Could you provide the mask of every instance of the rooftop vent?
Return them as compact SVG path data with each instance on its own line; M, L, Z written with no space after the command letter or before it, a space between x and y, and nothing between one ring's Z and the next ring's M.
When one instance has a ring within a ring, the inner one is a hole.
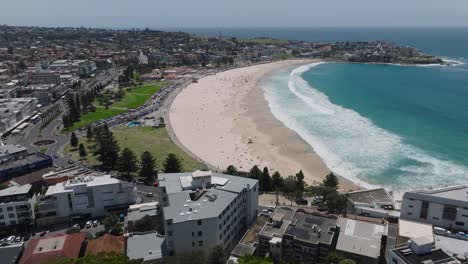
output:
M209 194L205 195L207 196L210 202L212 202L216 200L217 199L217 195L215 194Z

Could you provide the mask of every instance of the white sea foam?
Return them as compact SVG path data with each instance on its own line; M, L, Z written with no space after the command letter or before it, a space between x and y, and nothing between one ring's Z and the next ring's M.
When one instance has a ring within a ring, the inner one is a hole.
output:
M418 187L432 187L444 184L456 184L468 182L468 171L465 167L433 157L425 152L403 142L402 138L375 125L368 119L351 110L332 103L325 94L312 87L302 78L301 74L322 63L314 63L293 69L288 75L275 73L275 77L264 86L266 99L274 116L288 127L294 130L307 142L313 147L315 151L333 171L351 180L367 186L384 185L393 189L408 189ZM396 170L395 178L389 179L383 178L391 170Z

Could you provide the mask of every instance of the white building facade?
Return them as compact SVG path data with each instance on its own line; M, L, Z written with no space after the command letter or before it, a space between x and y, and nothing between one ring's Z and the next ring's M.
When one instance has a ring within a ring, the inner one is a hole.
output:
M30 224L34 219L34 205L36 196L34 194L32 190L32 186L29 184L21 186L15 186L9 187L0 191L0 228L5 227L12 226L20 224Z
M451 229L462 230L468 231L468 185L461 185L459 186L455 186L430 190L414 191L406 192L404 195L401 210L401 218L404 219L433 224L435 226Z
M193 173L160 174L159 178L160 202L163 207L163 214L167 248L169 255L195 250L208 250L217 245L223 246L229 252L237 243L248 228L255 220L258 213L258 180L216 173L197 171Z
M76 177L49 187L45 195L38 196L38 225L46 225L55 223L68 221L70 217L101 217L120 208L125 208L136 202L136 189L134 183L119 180L108 175L102 176L84 176Z

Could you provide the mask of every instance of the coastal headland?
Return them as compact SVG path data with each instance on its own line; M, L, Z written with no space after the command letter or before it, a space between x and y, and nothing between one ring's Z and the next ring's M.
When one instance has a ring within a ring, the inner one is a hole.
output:
M283 177L294 174L302 170L305 176L305 181L309 184L318 184L330 171L324 162L298 134L284 125L272 115L259 82L263 77L275 70L285 67L312 63L319 60L294 60L280 61L228 70L199 79L197 83L190 84L179 93L171 105L169 116L169 122L178 141L194 155L219 170L224 170L227 166L232 165L243 171L247 171L257 164L261 169L265 166L269 167L270 172L279 171ZM340 183L342 191L359 189L361 187L342 177Z

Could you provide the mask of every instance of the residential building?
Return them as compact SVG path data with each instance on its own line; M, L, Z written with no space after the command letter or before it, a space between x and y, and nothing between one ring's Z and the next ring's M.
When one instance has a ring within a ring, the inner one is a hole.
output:
M387 240L387 225L361 221L339 217L338 221L338 225L340 228L338 240L336 246L336 250L347 258L355 260L358 263L385 263L385 251Z
M235 246L249 226L254 222L258 213L258 180L204 171L196 171L192 173L185 173L163 174L159 175L160 202L162 209L167 248L170 255L193 250L207 250L216 245L222 245L228 253Z
M21 243L4 243L0 244L0 259L2 263L9 264L18 264L22 255L24 249L24 245L21 241Z
M40 153L28 153L26 148L16 145L0 145L0 181L5 181L9 179L52 166L53 161L51 157L47 155Z
M306 262L323 260L331 250L335 248L337 241L339 230L336 219L314 214L308 213L302 210L296 211L286 207L282 208L277 208L272 214L269 222L264 225L259 234L259 242L257 254L260 256L268 256L277 261L282 260L294 262Z
M162 218L160 212L159 202L149 202L151 203L146 203L131 205L129 207L127 215L127 227L129 232L141 232L153 230L156 230L161 233L164 233L164 227L162 222Z
M60 168L42 175L42 181L48 186L57 184L79 176L102 176L105 174L102 172L96 171L84 166L79 165L75 165L65 168Z
M66 258L77 258L81 256L84 248L84 244L86 236L86 233L75 233L73 234L59 234L52 237L42 238L35 238L30 240L19 263L22 264L40 264L53 263Z
M353 213L370 217L381 218L399 218L399 211L395 210L395 202L390 194L383 188L378 188L376 189L370 189L348 192L346 195L348 202L349 211Z
M107 233L102 236L98 238L94 239L88 241L86 248L86 252L85 255L87 255L91 254L96 255L100 253L101 252L112 252L116 254L122 254L124 253L125 243L125 238L122 236L114 236L110 234Z
M160 235L154 231L142 233L130 233L126 241L126 254L130 260L140 260L142 264L154 264L165 263L163 258L168 257L166 247L166 241L165 237Z
M22 224L29 224L33 222L34 218L34 205L36 198L30 184L27 184L22 186L13 186L0 190L0 227L8 227L17 225Z
M60 85L61 83L61 78L59 73L51 71L32 71L28 72L28 80L30 84L53 84Z
M442 249L435 248L432 242L423 237L413 239L408 243L398 245L390 251L390 258L392 264L426 264L430 263L447 264L451 264L462 263L450 255L449 255Z
M431 190L408 191L404 194L401 211L401 218L404 219L427 223L440 227L457 230L468 231L468 185L461 185Z
M37 103L37 98L11 98L9 99L0 99L0 133L4 133L13 129L17 125L22 122L36 113Z
M136 200L136 189L134 183L120 180L107 175L101 176L78 176L57 184L49 186L45 194L38 196L37 203L38 208L37 221L37 225L51 225L57 223L69 221L71 217L102 217L109 213L127 211L129 205L134 204Z

